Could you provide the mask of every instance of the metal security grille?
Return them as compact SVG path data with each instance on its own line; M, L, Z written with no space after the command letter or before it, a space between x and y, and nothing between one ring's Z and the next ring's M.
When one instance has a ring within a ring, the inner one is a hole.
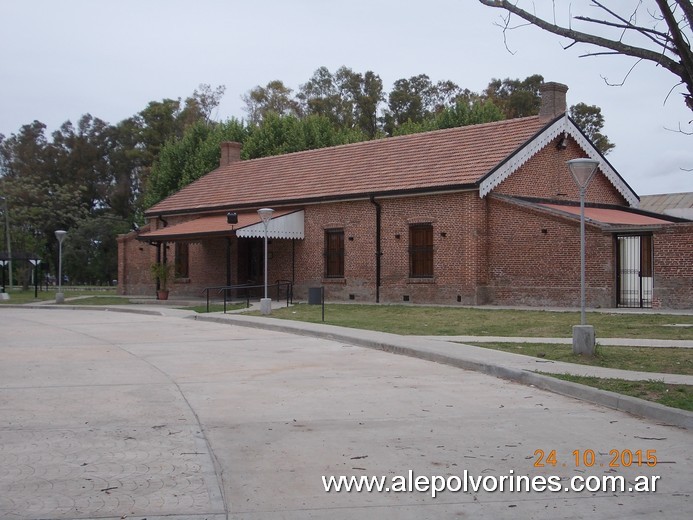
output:
M617 303L619 307L640 308L651 307L653 291L653 260L652 235L622 235L617 237L618 248L617 263Z

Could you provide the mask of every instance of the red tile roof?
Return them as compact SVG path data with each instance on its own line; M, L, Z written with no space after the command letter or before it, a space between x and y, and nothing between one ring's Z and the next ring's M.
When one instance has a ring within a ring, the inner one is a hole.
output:
M625 210L605 208L599 208L585 207L585 218L597 222L605 224L638 225L665 224L671 224L670 220L661 219ZM541 206L579 216L580 212L579 206L575 206L556 204L538 204Z
M278 205L324 199L334 199L411 190L427 190L445 187L468 186L475 184L540 131L549 122L536 116L364 142L238 162L216 169L150 208L146 213L150 215L259 206L269 203Z

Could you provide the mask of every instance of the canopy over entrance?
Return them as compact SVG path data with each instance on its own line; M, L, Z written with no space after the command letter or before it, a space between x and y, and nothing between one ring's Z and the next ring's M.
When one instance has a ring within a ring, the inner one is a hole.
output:
M226 214L218 215L203 216L195 219L141 234L137 238L139 240L151 242L162 241L173 241L196 240L215 237L236 236L242 238L264 237L264 225L256 211L252 211L238 213L238 222L234 224L228 224ZM268 226L268 238L283 239L304 239L304 210L288 209L288 210L276 210Z

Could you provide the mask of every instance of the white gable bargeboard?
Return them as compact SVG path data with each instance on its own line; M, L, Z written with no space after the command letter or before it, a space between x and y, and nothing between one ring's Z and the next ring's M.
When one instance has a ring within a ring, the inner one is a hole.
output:
M268 238L283 239L304 239L304 211L300 210L271 219L268 225L267 232ZM236 230L236 236L243 238L264 238L265 234L265 230L264 223L260 222Z
M562 117L556 121L528 143L480 183L479 190L480 198L484 197L523 165L537 153L549 144L562 133L570 135L590 158L599 161L599 169L623 196L631 207L637 207L639 200L636 194L623 180L590 142L586 139L582 133L568 117Z

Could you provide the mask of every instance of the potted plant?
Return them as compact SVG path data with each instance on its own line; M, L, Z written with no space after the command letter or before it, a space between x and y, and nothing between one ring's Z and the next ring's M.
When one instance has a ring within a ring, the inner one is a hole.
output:
M155 281L159 280L159 288L157 291L157 299L162 300L167 300L169 293L168 285L169 281L173 275L173 265L166 263L153 263L150 267L150 271L154 280Z

